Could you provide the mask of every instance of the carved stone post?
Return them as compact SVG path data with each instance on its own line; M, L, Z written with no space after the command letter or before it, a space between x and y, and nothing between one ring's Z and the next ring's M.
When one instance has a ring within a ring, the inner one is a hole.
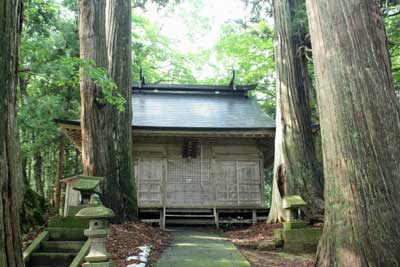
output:
M89 253L85 258L85 263L81 266L86 267L112 267L113 263L111 260L111 256L106 250L105 244L106 242L106 238L110 231L107 227L108 219L115 216L114 212L110 209L105 207L102 203L99 196L97 194L93 194L90 200L89 207L83 209L79 211L76 215L77 217L89 219L89 229L85 230L84 234L87 236L90 242L90 249Z

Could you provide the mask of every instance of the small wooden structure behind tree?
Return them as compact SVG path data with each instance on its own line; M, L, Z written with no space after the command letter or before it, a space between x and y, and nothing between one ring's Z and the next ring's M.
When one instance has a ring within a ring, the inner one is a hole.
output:
M178 219L184 219L188 222L200 223L199 217L217 225L225 221L220 215L236 213L250 214L247 222L256 222L257 210L265 209L264 186L264 166L272 164L275 122L264 114L255 99L247 93L256 86L235 86L233 80L229 86L173 85L146 85L142 77L141 84L133 86L132 102L133 112L132 132L133 136L133 155L139 210L141 217L144 221L157 222L161 224L178 222ZM81 148L81 141L79 121L57 120L63 131L77 146ZM151 217L151 213L157 217Z
M104 177L98 177L78 175L76 176L70 177L62 179L62 181L65 185L65 195L63 215L66 216L74 216L81 209L86 207L90 200L91 195L94 193L100 194L101 190L100 183L104 181Z

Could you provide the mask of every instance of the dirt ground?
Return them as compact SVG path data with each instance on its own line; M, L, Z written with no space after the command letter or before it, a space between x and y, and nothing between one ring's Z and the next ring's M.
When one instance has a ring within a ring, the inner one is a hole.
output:
M274 252L262 251L254 249L250 249L239 246L239 249L246 259L251 263L251 267L310 267L314 266L314 254L305 254L299 255L280 252Z
M257 242L265 242L273 240L273 229L281 227L281 224L274 224L272 225L263 223L258 225L246 228L229 229L224 232L224 236L235 244L250 263L252 267L309 267L313 266L314 260L314 254L297 254L274 251L264 251L252 248Z
M280 228L282 227L282 224L269 224L261 223L251 227L247 227L235 228L225 229L224 236L230 240L236 245L248 245L260 242L265 242L273 240L273 229Z
M137 256L141 251L136 247L147 245L151 245L151 251L148 260L148 267L154 267L156 261L164 250L169 246L173 239L172 235L165 231L160 230L159 228L150 226L143 223L137 223L129 222L131 223L119 224L110 224L111 233L107 239L107 249L111 254L116 267L125 267L129 264L140 263L134 260L128 262L126 260L128 256Z

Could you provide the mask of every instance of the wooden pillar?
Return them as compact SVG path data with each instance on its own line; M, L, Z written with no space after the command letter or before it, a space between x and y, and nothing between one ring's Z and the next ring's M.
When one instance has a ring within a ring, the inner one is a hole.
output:
M160 212L160 226L162 230L165 230L166 222L166 207L164 206L162 210Z
M257 222L257 213L256 209L253 209L252 212L252 225L255 226Z
M216 228L219 229L219 215L216 208L214 208L214 215Z

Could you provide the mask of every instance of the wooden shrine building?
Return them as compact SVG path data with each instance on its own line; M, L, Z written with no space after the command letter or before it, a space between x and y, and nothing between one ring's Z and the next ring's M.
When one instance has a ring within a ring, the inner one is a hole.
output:
M133 115L132 121L133 153L138 202L141 220L149 222L172 223L184 222L192 223L211 222L217 224L227 222L255 222L265 208L264 187L264 166L272 164L274 145L275 121L266 116L255 99L248 93L257 86L235 86L233 81L229 86L145 84L143 79L139 85L134 85L132 97ZM78 148L82 148L79 121L57 120L59 125L68 138L72 140Z

